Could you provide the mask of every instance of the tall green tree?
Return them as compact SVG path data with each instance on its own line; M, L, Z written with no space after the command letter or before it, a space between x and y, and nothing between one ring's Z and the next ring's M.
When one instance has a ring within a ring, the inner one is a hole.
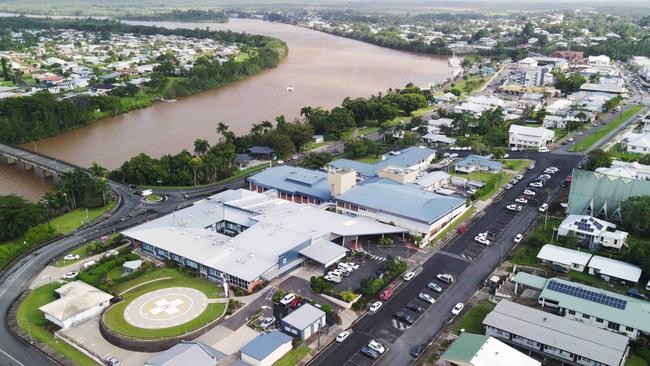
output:
M22 235L31 227L41 223L45 219L43 206L31 203L22 197L13 194L9 195L0 196L0 240L7 240L16 238Z

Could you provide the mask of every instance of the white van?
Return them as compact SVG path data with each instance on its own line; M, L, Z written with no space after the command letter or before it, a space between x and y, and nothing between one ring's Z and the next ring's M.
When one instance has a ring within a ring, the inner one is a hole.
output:
M83 262L82 267L83 269L87 269L96 264L96 261L92 260L89 261L84 263Z

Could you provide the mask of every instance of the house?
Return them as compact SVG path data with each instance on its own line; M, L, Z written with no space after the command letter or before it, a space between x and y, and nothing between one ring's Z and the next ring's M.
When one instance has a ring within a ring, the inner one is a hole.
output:
M317 144L323 143L325 140L323 135L313 135L312 137L312 141Z
M621 261L596 255L591 258L588 267L588 273L597 276L607 281L611 281L622 282L626 284L637 284L642 274L642 270L640 267Z
M543 263L548 263L554 265L558 265L568 269L583 272L592 256L592 254L578 251L550 244L545 244L536 257Z
M534 127L511 124L509 130L509 147L512 147L524 149L538 149L546 146L550 142L554 140L555 135L554 131L541 127Z
M253 156L255 158L260 159L271 160L275 159L275 151L271 148L267 146L254 146L248 149L248 151L249 155Z
M626 244L628 233L624 231L616 230L617 225L588 215L568 215L562 222L559 227L557 233L558 236L566 236L570 234L575 235L576 239L583 245L591 249L598 249L602 247L614 249L619 249Z
M565 318L588 325L594 329L602 329L619 334L625 335L634 339L641 334L650 334L650 307L648 302L590 286L568 281L558 278L546 278L533 275L523 272L518 272L511 280L516 284L515 293L520 285L540 291L537 301L542 307L549 307Z
M84 321L102 312L109 304L113 296L87 284L81 281L74 281L59 287L55 291L60 298L39 308L44 314L46 319L63 329L66 329Z
M604 55L599 55L601 56L589 56L587 60L587 64L591 66L609 66L610 62L610 58L608 56Z
M591 327L586 324L540 310L515 303L508 300L501 300L491 312L482 320L486 330L486 335L491 336L528 353L536 355L554 363L577 366L623 366L629 352L629 338L626 336Z
M479 172L485 172L496 173L500 172L502 168L502 164L500 162L494 161L486 157L472 154L467 156L454 164L454 169L458 172L469 174L476 171Z
M292 338L284 334L277 330L271 332L259 335L241 348L240 350L242 362L243 361L253 366L270 366L278 360L292 349Z
M255 160L254 158L247 154L237 154L236 157L236 162L238 166L240 169L248 167L251 162Z
M634 153L645 154L650 153L650 132L636 133L629 132L624 134L621 140L621 148L630 153Z
M441 95L434 96L434 103L436 104L440 104L447 103L445 104L451 103L457 100L458 97L454 94L448 92Z
M435 191L441 188L447 187L450 183L451 175L443 171L432 171L416 179L415 184L419 185L423 189L429 191Z
M457 140L454 138L448 137L444 135L440 134L429 133L421 137L422 142L426 143L430 145L446 145L448 146L455 145Z
M135 272L141 268L143 261L139 259L137 260L123 262L123 269L125 274L129 274Z
M450 345L440 358L443 362L443 366L511 366L515 365L520 366L541 366L541 363L531 358L493 337L468 333L461 333L459 337Z
M183 340L171 348L161 353L144 363L144 366L215 366L225 364L226 354L218 351L204 343L199 341L185 341Z
M320 330L326 326L326 313L320 309L310 304L304 304L294 311L285 317L281 319L281 327L283 331L293 337L297 337L303 340L309 339L312 335L319 333Z
M564 118L559 116L550 115L546 115L543 121L542 125L544 128L551 129L557 128L562 129L566 128L567 122L568 121Z
M644 165L637 162L625 162L617 160L613 160L610 167L601 167L596 169L596 172L604 174L623 178L645 180L650 180L650 165Z
M332 197L327 173L288 165L284 165L267 169L253 176L248 179L249 189L253 191L262 192L269 190L276 190L279 198L286 199L294 202L318 205L324 202L330 201Z

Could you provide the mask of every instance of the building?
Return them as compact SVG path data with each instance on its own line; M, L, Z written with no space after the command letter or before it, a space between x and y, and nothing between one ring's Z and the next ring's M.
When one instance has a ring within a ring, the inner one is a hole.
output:
M516 285L515 293L519 285L525 286L541 291L538 297L538 303L543 307L549 307L565 318L596 328L604 329L617 334L622 334L636 339L640 334L650 334L650 303L637 299L601 289L556 278L549 279L522 272L518 272L512 280Z
M583 272L592 256L592 254L578 251L550 244L545 244L536 257L543 263L547 263L561 266L567 269Z
M220 352L200 341L182 341L166 351L145 362L144 366L214 366L225 364L224 360L228 355Z
M650 182L638 179L632 179L596 172L574 169L572 173L572 178L569 196L567 212L570 214L585 215L589 215L597 217L604 217L605 220L611 221L622 222L620 211L620 205L629 198L639 196L650 195Z
M55 291L60 298L39 308L44 314L46 319L63 329L66 329L84 321L102 312L109 304L113 296L87 284L81 281L74 281L57 288Z
M623 282L625 284L636 284L640 279L643 270L639 267L622 261L595 255L591 259L588 266L588 273L597 276L607 281Z
M361 180L378 176L380 170L388 166L398 167L405 169L421 171L426 169L431 165L431 161L436 158L436 150L420 147L410 147L403 150L389 153L382 156L382 161L373 164L369 164L347 159L340 159L332 161L328 165L329 168L340 169L351 169L357 172L357 179Z
M347 251L346 246L355 246L359 237L407 232L405 228L383 224L362 216L353 218L308 205L304 205L278 198L277 192L273 190L261 193L241 189L224 191L197 202L191 206L124 231L124 235L132 239L134 247L144 255L163 260L169 260L196 270L202 278L217 282L226 282L230 285L249 291L266 282L285 274L309 261L319 263L325 267L332 265L345 256Z
M554 141L555 134L554 131L541 127L534 127L511 124L509 130L509 147L512 147L524 149L538 149L542 147L546 147L547 143Z
M468 333L462 333L447 349L440 358L444 362L444 366L540 366L541 363L531 358L493 337Z
M283 165L267 169L253 176L248 178L249 189L258 192L264 192L268 190L276 190L279 198L285 199L293 202L318 205L331 200L331 195L329 182L327 173L303 168L286 165Z
M281 320L281 327L283 331L293 337L297 337L303 340L309 339L312 335L317 334L320 330L326 326L326 313L323 311L310 304L304 304Z
M584 57L583 52L579 51L569 51L566 50L562 51L556 51L551 54L551 57L563 58L570 62L582 62L582 61Z
M271 160L275 159L275 151L271 148L267 146L254 146L248 149L248 153L253 157L259 159Z
M622 246L626 245L628 233L624 231L616 230L617 225L588 215L569 215L561 222L556 235L560 236L575 235L579 243L591 249L600 249L601 247L619 250Z
M625 133L620 141L622 149L629 153L646 154L650 152L650 132L635 133L629 132L631 133Z
M599 55L601 56L589 56L587 60L587 64L591 66L609 66L610 64L610 59L608 56L604 55Z
M446 135L431 133L430 133L423 135L421 138L422 142L426 143L430 145L447 145L451 146L456 144L456 138L447 137Z
M566 128L567 124L567 120L564 118L560 116L550 115L546 115L543 121L542 125L544 128L551 129L557 128L562 129Z
M140 269L141 266L143 262L142 260L138 259L139 260L128 261L124 262L123 267L124 273L127 274L132 273Z
M253 366L270 366L292 349L292 338L284 334L277 330L272 331L272 332L259 335L240 349L242 362L243 361Z
M423 189L429 191L434 191L441 188L447 187L450 182L451 176L447 173L443 171L432 171L422 176L415 181L415 184L419 185Z
M484 172L497 173L501 171L502 167L502 163L489 159L488 157L471 154L462 159L455 163L454 168L457 172L465 173L468 174L474 172Z
M521 350L533 353L546 361L578 366L623 366L629 352L629 337L591 327L582 323L506 300L501 300L494 309L482 320L486 330L486 335L494 337Z
M613 160L610 167L601 167L596 169L596 172L608 175L622 178L644 180L650 180L650 165L644 165L637 162L625 162L617 160Z
M619 85L612 83L585 83L580 86L580 91L596 92L612 94L623 94L628 93L626 89L623 85Z
M342 192L334 197L337 213L355 217L365 216L375 220L405 228L415 237L421 237L420 245L425 245L439 232L460 215L468 209L465 199L446 196L426 191L414 184L400 184L388 179L371 179Z

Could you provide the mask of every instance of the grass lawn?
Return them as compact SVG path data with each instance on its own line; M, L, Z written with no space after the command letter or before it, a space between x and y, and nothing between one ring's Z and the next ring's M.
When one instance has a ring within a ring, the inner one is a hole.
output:
M553 227L559 227L562 220L559 218L549 217L546 230L544 230L544 220L540 220L537 227L535 227L531 234L529 234L523 242L519 244L513 256L513 262L516 264L533 266L538 264L537 255L542 246L547 243L552 243Z
M451 224L447 226L444 230L440 231L436 236L436 238L441 238L445 236L451 230L456 230L458 226L471 216L476 211L476 207L475 206L471 206L468 210L461 215L454 219ZM433 241L430 242L433 243Z
M482 322L486 315L496 306L491 303L480 303L472 306L463 316L454 327L454 333L459 334L461 329L465 329L465 332L479 334L483 334L483 329Z
M275 366L292 366L297 364L310 350L310 348L306 346L302 346L290 351L272 365Z
M88 243L71 251L69 254L75 254L80 256L80 259L76 260L69 260L67 261L62 259L62 258L56 261L55 264L56 267L61 267L69 265L77 262L80 261L89 255L88 248L93 245L99 243L98 241L95 241Z
M474 172L467 174L453 172L450 174L457 176L465 178L469 180L475 180L483 182L487 185L476 193L476 198L484 201L488 199L497 192L498 189L507 183L515 175L502 172L498 174L483 172Z
M115 280L121 277L124 273L124 268L121 266L117 266L110 270L107 275L110 279Z
M571 151L577 152L586 150L599 141L606 135L613 130L637 114L644 107L641 105L636 105L631 107L625 111L619 114L611 122L600 128L598 128L597 132L587 137L583 140L573 146L570 150Z
M148 202L158 202L162 201L163 197L159 195L153 194L146 196L145 200Z
M642 357L636 354L632 353L628 359L626 361L624 365L627 366L648 366L648 361L643 359Z
M148 276L147 280L169 276L173 278L143 285L123 294L123 301L113 306L106 311L106 321L110 328L117 332L126 336L143 339L151 339L181 335L190 331L201 327L222 315L225 309L225 304L221 303L209 304L203 313L189 322L173 327L161 329L146 329L133 326L124 319L124 310L130 302L142 295L159 289L171 287L190 287L203 292L210 298L220 297L222 293L220 286L203 279L187 277L180 272L174 269L165 268L160 270L154 271L138 278L133 281L129 281L117 287L123 290L132 287L136 284L145 282L142 277Z
M527 167L530 163L532 161L528 160L497 160L503 164L503 168L509 170L518 171L522 170Z
M43 305L56 300L54 290L62 285L55 282L33 290L19 307L17 313L18 325L24 331L31 334L33 338L46 345L71 360L74 364L82 366L96 366L97 363L67 343L54 337L44 326L50 323L45 320L43 313L38 308Z
M86 209L76 209L58 217L51 219L49 224L54 227L59 233L67 233L74 230L86 222ZM87 219L90 221L100 216L114 207L115 203L111 202L105 207L87 210Z

